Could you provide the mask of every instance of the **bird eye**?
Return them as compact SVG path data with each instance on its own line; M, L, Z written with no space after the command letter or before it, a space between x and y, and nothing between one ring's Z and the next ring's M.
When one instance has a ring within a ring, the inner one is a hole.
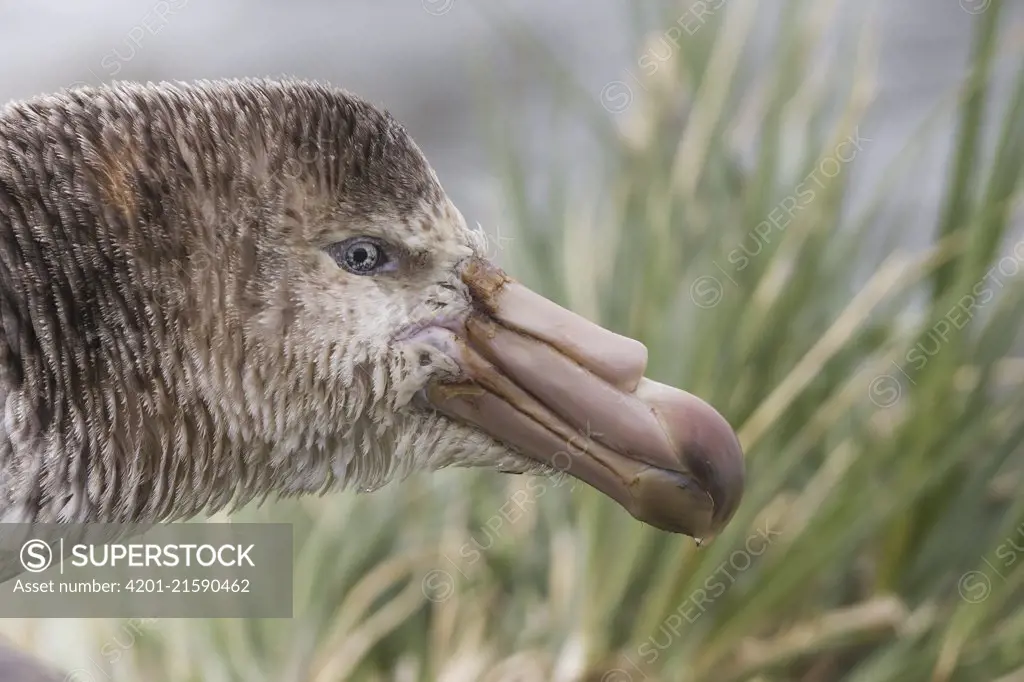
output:
M341 267L354 274L363 275L373 274L382 270L389 262L383 246L379 241L364 237L358 237L331 245L328 249L329 253Z

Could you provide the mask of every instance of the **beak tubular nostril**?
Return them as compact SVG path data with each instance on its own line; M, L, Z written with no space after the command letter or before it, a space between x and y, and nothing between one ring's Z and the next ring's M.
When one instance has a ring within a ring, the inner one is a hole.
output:
M464 284L468 287L474 302L488 314L493 314L497 306L498 294L507 283L514 281L503 270L492 263L481 258L474 257L464 262L461 266L461 278Z
M482 259L471 259L462 270L462 278L469 288L477 305L489 317L503 326L544 342L618 389L627 393L634 391L645 373L648 355L646 347L640 342L608 330L534 292L508 277L501 269Z

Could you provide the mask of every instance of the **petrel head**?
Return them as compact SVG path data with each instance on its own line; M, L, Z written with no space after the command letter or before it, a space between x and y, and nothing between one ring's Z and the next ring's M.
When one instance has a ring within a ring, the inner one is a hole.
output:
M663 529L701 537L716 534L734 514L743 489L743 457L733 429L712 407L691 394L645 378L645 346L591 323L522 286L486 258L480 233L470 229L408 133L390 116L345 91L307 82L242 81L81 89L6 106L0 114L0 393L6 410L0 438L0 519L146 521L186 517L266 495L320 492L346 485L372 489L405 472L454 465L495 467L504 471L559 471L577 477L616 500L637 518Z

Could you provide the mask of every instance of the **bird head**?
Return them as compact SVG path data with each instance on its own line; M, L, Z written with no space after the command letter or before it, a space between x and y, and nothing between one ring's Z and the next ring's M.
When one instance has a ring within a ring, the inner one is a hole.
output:
M743 494L743 458L737 438L724 417L695 395L645 378L647 352L643 344L600 327L526 288L488 259L480 232L469 228L416 144L392 117L351 94L323 85L299 82L243 81L82 89L7 107L0 120L0 247L2 388L6 413L0 461L0 513L42 520L155 520L195 515L262 496L320 492L344 486L372 489L412 471L453 465L572 475L608 495L638 519L667 530L704 538L722 530Z

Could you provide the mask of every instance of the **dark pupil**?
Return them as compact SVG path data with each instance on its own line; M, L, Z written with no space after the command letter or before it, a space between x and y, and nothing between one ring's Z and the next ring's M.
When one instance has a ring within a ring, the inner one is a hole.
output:
M354 267L361 269L365 269L373 266L373 262L375 259L376 248L368 246L359 246L351 248L348 255L349 264Z

